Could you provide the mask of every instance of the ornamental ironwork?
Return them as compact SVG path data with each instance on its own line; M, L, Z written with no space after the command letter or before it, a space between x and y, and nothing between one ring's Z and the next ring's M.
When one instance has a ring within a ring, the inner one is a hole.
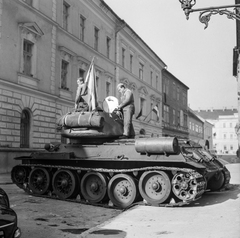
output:
M220 15L224 15L229 19L236 20L240 20L240 4L230 5L222 6L210 7L206 8L192 9L192 7L196 4L196 0L179 0L179 1L181 4L181 6L186 16L186 17L188 21L190 13L195 12L200 12L199 19L200 22L204 24L205 24L205 30L208 26L208 24L211 18L211 16L218 14Z

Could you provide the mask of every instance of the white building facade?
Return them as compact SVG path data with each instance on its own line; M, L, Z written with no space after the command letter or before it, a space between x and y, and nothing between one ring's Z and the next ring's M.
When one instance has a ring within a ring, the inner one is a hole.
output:
M232 154L236 155L236 152L238 148L238 144L237 135L235 129L235 127L238 121L238 115L239 114L235 113L233 115L223 116L219 116L218 120L213 121L214 125L213 130L213 142L214 148L217 152L219 154Z
M229 154L236 155L236 152L238 148L238 141L237 137L236 128L238 121L238 111L235 109L229 109L225 108L223 109L219 109L203 110L195 111L195 113L203 118L211 124L213 125L212 132L213 150L214 150L219 154Z

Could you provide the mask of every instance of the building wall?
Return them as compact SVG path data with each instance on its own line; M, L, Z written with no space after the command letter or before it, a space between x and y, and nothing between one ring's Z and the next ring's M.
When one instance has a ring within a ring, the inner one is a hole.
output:
M67 23L67 29L63 28L63 1L49 0L33 0L31 5L27 4L25 0L0 0L0 128L0 153L3 147L5 156L10 160L17 154L26 153L26 149L20 148L22 111L26 110L30 115L29 128L29 149L42 149L44 144L53 141L61 141L61 136L56 130L56 122L57 118L73 109L77 85L76 80L79 76L80 69L86 73L93 57L95 57L95 66L98 79L98 98L100 106L107 95L106 88L106 82L111 83L110 94L119 97L116 93L116 84L122 82L132 89L135 97L136 114L133 120L135 131L137 136L143 128L147 136L162 136L162 70L166 65L137 34L132 28L118 17L103 1L97 0L90 1L84 0L66 0L65 2L69 7ZM27 75L24 69L23 42L30 42L32 46L32 57L31 74ZM67 79L66 85L62 88L61 77L61 69L63 60L68 62ZM80 40L80 15L85 18L84 40ZM94 49L94 27L99 28L98 49ZM140 97L145 99L145 104L142 112L142 116L136 119L136 115L141 111L140 103ZM140 62L144 65L143 78L139 77ZM107 36L110 40L110 52L108 57L106 41ZM125 62L122 66L122 50L125 46ZM130 54L133 54L132 71L130 67ZM152 110L156 105L159 112L158 116ZM14 151L9 158L6 153Z
M189 108L188 113L189 132L189 139L201 144L203 146L205 145L204 134L204 121L202 120Z
M176 136L182 138L188 138L188 99L187 97L189 88L168 71L165 68L163 71L163 79L162 83L163 93L162 101L163 101L162 107L163 117L162 115L163 125L163 136Z
M209 148L207 149L213 150L213 124L210 123L206 120L204 120L204 140L205 146L207 146L206 142L208 141Z
M231 116L219 116L218 120L216 120L212 123L214 123L213 134L213 141L214 147L218 154L232 154L236 155L236 152L238 148L238 144L237 135L235 131L235 127L238 121L238 115L239 114L235 113Z

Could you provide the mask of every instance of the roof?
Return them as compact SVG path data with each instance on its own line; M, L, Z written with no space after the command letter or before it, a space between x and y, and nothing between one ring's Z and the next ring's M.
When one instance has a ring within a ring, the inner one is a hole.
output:
M168 74L169 75L177 81L182 85L188 90L190 88L181 81L177 78L170 72L169 72L166 68L162 70L162 72Z
M218 116L230 116L236 114L234 113L238 113L237 109L214 109L212 110L195 110L194 112L201 117L205 119L216 120L220 117Z

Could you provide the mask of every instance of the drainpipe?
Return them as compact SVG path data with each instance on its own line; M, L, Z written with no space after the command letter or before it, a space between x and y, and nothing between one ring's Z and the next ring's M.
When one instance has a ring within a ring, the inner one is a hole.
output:
M124 20L119 20L116 22L115 35L115 60L114 58L115 62L115 80L114 91L114 95L117 96L116 87L119 82L119 54L120 56L119 47L119 34L118 34L126 25L126 24Z

